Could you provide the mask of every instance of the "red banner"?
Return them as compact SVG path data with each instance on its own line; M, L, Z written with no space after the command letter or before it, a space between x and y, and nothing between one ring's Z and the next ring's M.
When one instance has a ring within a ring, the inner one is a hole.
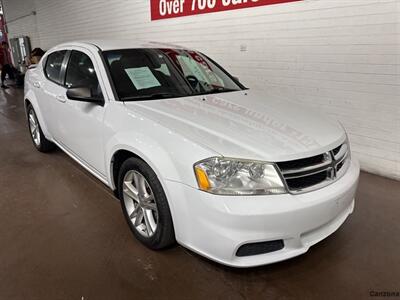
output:
M151 19L154 20L187 16L192 15L209 13L230 10L252 7L299 1L302 0L151 0Z

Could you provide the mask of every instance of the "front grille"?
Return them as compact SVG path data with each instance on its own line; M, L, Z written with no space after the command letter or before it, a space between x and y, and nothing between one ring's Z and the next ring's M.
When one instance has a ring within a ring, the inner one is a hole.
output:
M280 168L287 170L288 169L296 169L304 167L306 165L314 165L322 163L324 160L324 155L322 154L320 155L319 155L307 158L296 160L284 162L281 162L278 164Z
M343 160L342 162L338 163L336 167L336 170L339 171L340 171L343 166L345 162Z
M324 170L324 171L314 174L298 178L288 179L286 179L287 184L290 188L292 190L298 190L310 187L319 184L327 179L330 175L328 171Z
M333 154L336 155L337 155L342 147L342 145L340 145L340 146L332 150Z
M291 193L301 193L311 191L325 186L331 183L343 175L349 164L349 150L346 142L330 151L322 154L306 158L290 161L278 162L277 165L286 183L287 187Z

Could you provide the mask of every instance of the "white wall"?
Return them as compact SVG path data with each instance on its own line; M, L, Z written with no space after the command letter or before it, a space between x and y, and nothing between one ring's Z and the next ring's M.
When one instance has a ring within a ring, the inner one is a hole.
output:
M117 1L57 0L3 0L6 16L10 20L35 10L37 15L23 18L8 25L10 37L26 34L31 36L33 45L46 49L58 43L69 40L107 38L136 38L176 43L196 48L207 53L223 65L249 87L257 89L268 89L326 112L341 121L349 132L353 150L360 160L364 170L400 179L400 4L400 0L312 0L203 15L151 22L150 17L149 1L121 0Z
M3 1L3 11L6 10L5 15L8 28L10 33L9 37L12 37L20 35L26 35L30 36L33 44L39 44L37 24L36 21L36 17L32 15L32 12L35 11L34 1L30 0L26 1L16 0L18 1Z

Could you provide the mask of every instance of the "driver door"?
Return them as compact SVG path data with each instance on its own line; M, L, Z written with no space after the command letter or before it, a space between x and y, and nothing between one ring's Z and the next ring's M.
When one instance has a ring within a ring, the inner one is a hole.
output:
M70 51L68 62L65 69L64 86L63 90L57 97L57 101L54 102L54 110L57 120L55 128L57 141L64 149L77 158L99 176L105 178L106 170L105 172L103 137L103 120L107 102L102 106L97 104L72 100L65 95L68 88L81 87L90 87L95 96L104 98L104 85L97 75L99 69L92 53L86 49L75 49Z

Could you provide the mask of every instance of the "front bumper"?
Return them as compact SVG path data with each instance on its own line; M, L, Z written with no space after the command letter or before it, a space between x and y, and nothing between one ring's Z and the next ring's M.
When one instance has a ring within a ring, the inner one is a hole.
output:
M359 172L358 161L352 160L350 167L344 176L330 185L319 190L303 194L295 195L288 194L265 196L221 196L209 194L177 182L166 181L166 190L170 204L173 217L176 236L178 243L198 253L222 264L237 267L246 267L257 266L277 262L297 256L306 252L312 246L336 231L354 209L354 198L358 184ZM239 247L248 243L271 241L280 239L284 240L284 249L269 253L242 257L235 256Z

